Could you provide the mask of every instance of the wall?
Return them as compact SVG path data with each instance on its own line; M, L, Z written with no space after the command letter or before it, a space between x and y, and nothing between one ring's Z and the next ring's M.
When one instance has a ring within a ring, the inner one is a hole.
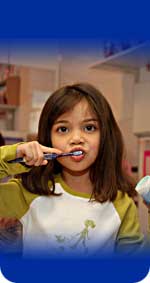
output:
M117 72L102 70L91 69L90 64L92 60L92 55L90 58L84 57L82 54L82 59L80 56L72 58L65 58L62 60L61 73L61 85L70 84L76 82L82 82L80 81L87 82L93 84L103 93L110 103L115 114L116 119L119 120L122 112L122 78L123 76L121 72ZM94 57L93 60L94 62Z
M133 130L133 112L135 100L134 96L135 78L133 74L129 73L124 73L122 80L122 111L119 122L123 135L125 143L127 153L127 157L132 166L138 166L138 140L136 136L134 135Z
M29 125L30 113L32 110L32 94L34 90L38 90L47 91L51 90L54 91L55 87L55 75L56 77L55 71L53 71L42 69L25 67L21 67L20 72L21 81L20 100L20 105L18 109L16 114L15 129L19 131L23 131L27 133L28 135L29 129Z
M146 68L148 67L144 67L140 69L140 74L138 83L136 84L135 85L134 91L135 95L134 103L133 124L133 129L134 133L140 136L145 136L150 135L150 125L148 117L149 117L150 105L150 70ZM142 116L142 120L141 118Z

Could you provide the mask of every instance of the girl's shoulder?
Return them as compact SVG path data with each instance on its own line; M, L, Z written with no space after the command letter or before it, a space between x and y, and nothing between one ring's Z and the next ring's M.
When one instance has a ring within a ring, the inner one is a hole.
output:
M127 207L133 204L134 204L133 198L131 197L125 192L118 190L117 193L117 195L114 201L113 202L114 205L117 206Z
M118 190L117 195L114 201L113 200L113 204L121 219L123 219L125 214L130 211L135 211L135 213L137 209L136 207L133 199L129 196L128 195L128 194Z
M114 202L118 201L122 201L127 200L125 201L129 200L128 201L132 199L133 198L129 197L127 193L120 190L118 190L117 193L117 195L114 201Z

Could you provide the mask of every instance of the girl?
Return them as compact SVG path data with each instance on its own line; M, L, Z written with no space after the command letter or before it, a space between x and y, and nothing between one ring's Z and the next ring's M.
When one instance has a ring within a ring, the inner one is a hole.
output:
M62 254L90 256L114 251L119 249L128 252L140 246L142 242L136 208L131 197L136 193L122 168L122 160L124 151L121 133L116 122L109 104L101 93L91 85L84 83L80 83L69 86L65 86L53 93L46 102L40 117L37 141L9 146L1 147L1 175L22 173L21 178L12 180L5 184L0 184L0 216L7 217L15 217L21 221L23 229L23 253L42 252L51 255L58 255ZM52 153L72 152L75 151L83 151L80 156L61 157L51 161L43 160L43 153ZM17 157L25 157L26 164L9 164L9 160Z

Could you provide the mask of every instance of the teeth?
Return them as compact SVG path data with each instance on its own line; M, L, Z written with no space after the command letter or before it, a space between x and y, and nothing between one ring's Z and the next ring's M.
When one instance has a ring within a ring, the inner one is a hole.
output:
M73 152L74 156L79 156L83 154L83 151L79 150L77 151L75 151Z
M78 151L78 155L82 155L83 153L83 151Z

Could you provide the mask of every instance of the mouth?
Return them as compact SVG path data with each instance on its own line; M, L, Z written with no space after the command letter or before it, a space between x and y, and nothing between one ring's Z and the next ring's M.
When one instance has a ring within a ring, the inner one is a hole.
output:
M80 147L81 148L78 147L73 149L69 152L77 152L81 151L81 154L79 155L75 155L70 157L71 159L77 162L80 162L85 156L85 151Z
M80 147L76 147L74 148L69 152L82 152L83 155L85 152L83 149L83 148Z

